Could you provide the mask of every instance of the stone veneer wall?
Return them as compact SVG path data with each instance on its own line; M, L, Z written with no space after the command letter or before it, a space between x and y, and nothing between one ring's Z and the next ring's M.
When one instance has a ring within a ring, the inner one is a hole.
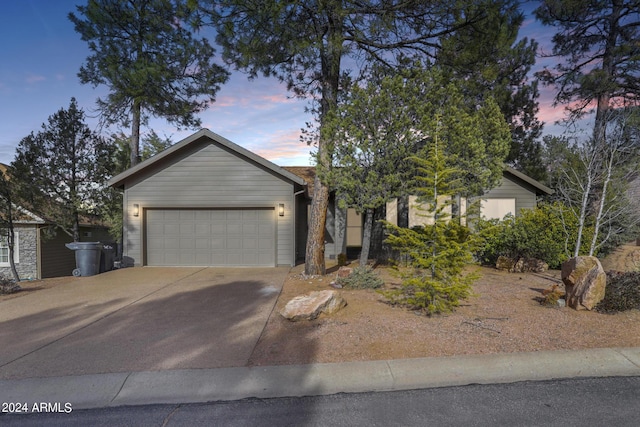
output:
M37 279L37 226L33 225L27 225L25 226L15 226L15 230L18 234L19 262L15 265L21 280ZM10 266L5 267L0 267L0 276L8 278L13 278Z

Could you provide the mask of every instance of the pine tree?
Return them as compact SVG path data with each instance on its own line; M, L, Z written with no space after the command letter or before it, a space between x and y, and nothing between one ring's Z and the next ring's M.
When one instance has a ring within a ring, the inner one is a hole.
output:
M121 123L131 125L131 166L139 163L140 126L145 124L150 116L163 118L179 126L196 127L200 125L197 113L206 109L213 102L221 84L227 82L229 73L213 61L215 50L205 38L195 38L189 26L196 11L183 0L90 0L86 6L77 6L78 14L69 13L69 18L92 52L78 73L81 83L95 86L106 85L109 89L108 97L98 100L98 107L106 124Z
M462 171L449 165L450 161L442 149L437 132L425 155L410 158L417 166L414 192L419 195L418 199L423 215L428 218L428 224L410 229L400 227L386 223L391 233L386 242L393 248L408 258L412 269L403 273L402 288L383 292L393 303L402 305L429 315L451 311L458 305L460 300L471 296L471 285L477 277L473 274L464 274L462 269L473 260L472 253L475 241L469 230L453 220L449 212L452 202L452 196L464 192L464 184L460 178Z

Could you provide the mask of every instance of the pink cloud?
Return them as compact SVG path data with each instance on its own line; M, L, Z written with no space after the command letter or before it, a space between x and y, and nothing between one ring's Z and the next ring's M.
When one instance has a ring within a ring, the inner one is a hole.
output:
M257 154L267 159L274 161L278 159L289 159L309 157L310 147L300 141L300 130L286 130L268 135L266 140L258 145L253 143L250 149Z

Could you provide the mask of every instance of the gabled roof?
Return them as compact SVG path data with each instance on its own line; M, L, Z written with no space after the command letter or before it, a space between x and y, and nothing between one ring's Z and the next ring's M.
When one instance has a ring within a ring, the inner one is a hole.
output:
M505 165L503 172L503 174L509 174L526 183L535 188L537 194L545 194L550 195L555 192L541 183L525 174ZM283 168L297 175L306 181L308 185L309 194L313 195L313 184L315 176L315 166L285 166Z
M305 187L306 182L300 177L295 174L284 169L248 150L207 129L202 129L197 132L148 159L110 179L107 185L118 188L122 188L126 180L146 170L153 165L163 160L167 160L176 155L191 144L195 143L203 138L207 138L233 152L239 156L246 158L258 164L266 169L287 180Z
M13 222L17 224L45 224L45 220L33 213L23 207L12 204L14 210L13 215ZM0 172L5 175L8 180L7 172L10 166L0 163Z
M518 171L515 169L505 165L504 172L510 174L534 187L537 191L538 194L544 193L545 194L550 195L554 193L554 190L553 190L534 179L523 173Z

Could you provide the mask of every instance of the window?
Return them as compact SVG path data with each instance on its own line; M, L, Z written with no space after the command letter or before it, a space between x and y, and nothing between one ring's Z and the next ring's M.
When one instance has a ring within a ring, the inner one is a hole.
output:
M434 217L433 213L428 211L429 205L418 202L418 196L409 196L409 227L432 225L434 224ZM446 219L448 221L452 215L451 196L438 196L437 199L438 207L445 206L440 213L440 218ZM448 205L444 206L446 203L450 203Z
M506 198L504 199L482 199L481 204L481 216L486 219L503 219L507 214L516 215L516 208L515 210L516 203L516 198Z
M356 212L356 210L352 208L348 208L347 213L347 219L346 242L346 246L351 247L362 247L362 216Z
M7 233L5 229L1 234L2 238L0 238L0 266L9 266L9 248L7 242ZM19 262L19 234L16 230L15 234L14 257L14 262L17 263Z

